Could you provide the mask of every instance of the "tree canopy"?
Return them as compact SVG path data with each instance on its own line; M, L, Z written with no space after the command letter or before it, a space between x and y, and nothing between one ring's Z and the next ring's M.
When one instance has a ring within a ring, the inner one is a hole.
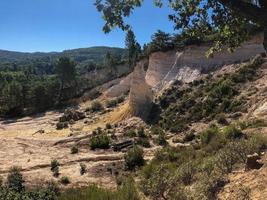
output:
M174 29L180 31L184 34L188 34L189 37L201 37L204 35L214 35L213 42L214 40L214 45L210 52L221 50L222 46L227 46L231 50L239 46L243 42L248 39L253 30L259 29L259 30L264 31L264 40L263 44L266 50L267 48L267 0L189 0L154 0L154 5L160 7L168 5L173 11L168 17L174 24ZM125 22L125 18L130 16L135 8L142 6L144 0L96 0L95 4L98 11L102 13L103 17L106 22L102 30L106 33L110 32L113 28L118 27L125 31L131 28L129 24Z

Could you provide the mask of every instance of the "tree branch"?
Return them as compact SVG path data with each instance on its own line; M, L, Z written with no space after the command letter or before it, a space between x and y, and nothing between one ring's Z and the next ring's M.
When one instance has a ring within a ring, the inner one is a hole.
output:
M266 25L267 15L267 13L265 9L244 1L240 0L218 0L219 2L233 11L239 14L248 19L253 21L254 23L258 23L263 26Z

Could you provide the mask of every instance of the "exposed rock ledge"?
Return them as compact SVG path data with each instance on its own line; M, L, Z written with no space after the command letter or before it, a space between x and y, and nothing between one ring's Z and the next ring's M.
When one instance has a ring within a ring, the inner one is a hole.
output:
M262 35L257 35L251 40L245 43L233 53L230 53L226 50L223 51L215 55L211 58L207 58L205 54L210 47L211 46L206 45L194 46L196 45L188 46L184 51L180 52L172 51L164 53L165 52L157 52L152 54L149 59L149 65L148 70L146 74L146 80L149 85L155 89L158 90L162 89L167 84L171 81L176 79L181 80L185 82L190 82L199 77L202 72L207 72L223 66L223 65L227 65L248 60L258 54L265 52L262 43L263 40Z

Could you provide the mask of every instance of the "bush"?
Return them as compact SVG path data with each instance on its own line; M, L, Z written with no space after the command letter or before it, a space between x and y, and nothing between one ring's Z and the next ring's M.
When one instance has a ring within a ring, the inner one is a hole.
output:
M135 130L131 129L127 131L124 135L127 137L132 137L130 138L135 137L137 136L137 135Z
M53 172L53 176L56 177L60 176L59 175L59 167L60 165L58 161L56 160L52 160L51 163L51 171Z
M118 103L116 99L112 99L107 101L106 102L106 107L109 108L116 107Z
M164 133L160 133L158 136L157 140L157 144L162 146L166 146L168 144L165 138L165 134Z
M69 127L68 122L59 122L56 124L57 130L61 130Z
M144 158L144 154L143 149L137 146L134 146L134 147L128 150L124 157L125 161L125 163L126 169L131 170L135 169L137 167L143 166L145 162Z
M241 138L243 135L242 131L237 128L235 127L237 126L231 125L229 126L228 126L224 128L224 134L227 139L234 139Z
M228 124L228 122L224 114L218 114L217 116L216 114L216 119L219 124L226 125Z
M138 137L145 138L147 137L145 133L144 127L139 127L137 131Z
M92 137L90 141L90 148L93 150L98 149L96 148L103 149L108 149L110 146L110 139L107 135L102 133L103 134L97 135Z
M133 180L129 178L129 180L125 181L124 182L116 191L107 189L101 188L95 185L91 185L85 188L81 189L71 189L66 191L62 193L58 200L110 200L140 200L140 198L136 187Z
M100 104L102 103L96 100L94 101L93 101L89 110L93 112L98 112L103 110L104 108L102 104Z
M106 129L111 129L112 127L113 126L109 123L106 124Z
M146 148L150 148L151 147L150 142L148 138L138 138L137 143L139 145Z
M70 184L70 181L68 177L65 176L61 178L60 181L61 184L66 185Z
M82 163L80 163L80 174L83 175L86 173L87 169L86 170L86 165Z
M119 104L123 102L124 102L125 98L125 96L123 95L119 96L117 99L117 103Z
M7 185L9 189L13 191L18 193L22 192L25 188L24 185L24 181L21 173L21 169L17 167L12 167L9 171L9 173L7 179Z
M182 183L186 185L190 185L192 183L195 172L196 171L192 163L191 162L187 162L189 163L186 163L179 167L178 171L179 177L179 178L182 182Z
M162 128L157 126L153 126L152 128L151 126L150 132L151 130L151 134L156 135L158 135L165 132L163 130Z
M79 150L77 146L73 146L71 149L71 154L76 154L80 151Z
M214 126L213 126L209 128L204 131L200 134L200 139L202 144L205 145L209 144L211 142L212 138L213 138L219 134L219 130L218 127Z

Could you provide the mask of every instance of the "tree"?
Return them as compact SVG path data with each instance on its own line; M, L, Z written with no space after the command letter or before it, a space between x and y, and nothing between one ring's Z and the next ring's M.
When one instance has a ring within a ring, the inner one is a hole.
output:
M150 47L152 52L157 51L166 51L172 48L173 48L172 39L171 35L160 30L158 30L152 37L152 42L150 43Z
M20 171L21 171L21 169L17 167L12 167L9 172L7 179L7 185L9 189L15 192L16 192L20 193L21 192L25 189L24 186L24 181L22 175Z
M56 63L56 68L55 70L60 81L60 87L59 96L58 100L61 101L62 97L63 90L67 88L71 88L76 81L76 72L75 63L68 58L66 57L62 57L61 59L60 57Z
M125 44L126 48L128 52L128 63L131 67L135 65L141 50L141 48L139 44L137 42L133 31L132 30L128 30L126 35Z
M267 49L267 0L186 0L170 0L166 1L160 0L154 0L155 5L159 7L163 6L165 2L168 2L169 7L173 10L173 14L168 15L169 20L173 21L175 29L181 31L184 33L188 31L190 34L195 36L199 34L205 35L206 34L212 34L216 36L213 40L214 44L209 53L213 53L215 51L219 51L223 46L227 46L229 50L233 50L250 37L251 30L258 29L264 32L264 40L263 44L266 51ZM123 0L112 1L108 0L96 0L95 4L99 12L101 12L106 23L103 28L104 32L107 33L111 31L114 27L118 27L124 30L130 30L130 24L125 23L124 19L130 16L133 10L138 7L142 6L144 0L131 0L127 1Z

